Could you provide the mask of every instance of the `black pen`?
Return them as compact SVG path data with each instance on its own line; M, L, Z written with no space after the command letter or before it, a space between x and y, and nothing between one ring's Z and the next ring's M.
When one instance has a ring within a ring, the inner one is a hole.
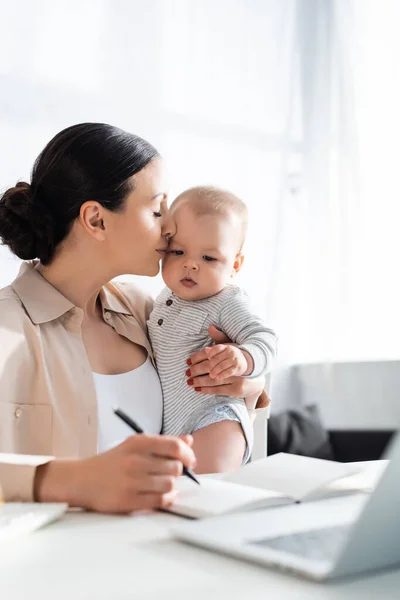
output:
M138 434L143 434L145 433L142 428L125 413L119 408L114 408L113 411L115 415L116 415ZM190 478L196 483L200 486L200 482L195 475L191 470L184 466L183 467L183 474Z

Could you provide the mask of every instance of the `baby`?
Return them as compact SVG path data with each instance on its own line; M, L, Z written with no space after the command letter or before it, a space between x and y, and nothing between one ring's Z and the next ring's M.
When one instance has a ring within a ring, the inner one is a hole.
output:
M195 187L184 192L172 203L171 210L176 222L176 233L171 241L162 265L162 275L166 286L157 299L148 322L149 333L162 386L164 402L163 433L171 435L190 433L194 435L194 447L198 461L198 472L213 472L235 468L250 458L253 440L253 429L244 400L214 395L201 395L187 383L187 358L195 352L205 348L210 362L210 377L218 379L234 376L257 377L269 371L276 349L276 335L249 308L245 293L230 282L243 264L242 246L245 240L247 227L247 209L244 203L231 193L213 187ZM207 332L210 325L214 325L224 332L237 346L219 344L215 345Z

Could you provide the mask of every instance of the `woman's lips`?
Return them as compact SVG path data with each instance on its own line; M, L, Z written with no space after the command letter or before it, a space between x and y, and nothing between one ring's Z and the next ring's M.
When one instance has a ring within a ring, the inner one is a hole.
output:
M157 249L156 251L160 256L164 257L166 253L166 249Z
M191 288L197 285L197 283L190 278L185 278L181 280L182 285L183 285L188 288Z

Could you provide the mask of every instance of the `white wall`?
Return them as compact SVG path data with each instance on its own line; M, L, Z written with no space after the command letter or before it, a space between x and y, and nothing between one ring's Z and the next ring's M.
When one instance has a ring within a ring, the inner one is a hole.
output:
M323 194L310 206L301 193L303 148L300 98L297 37L299 15L304 8L311 10L309 0L56 0L0 0L0 189L14 185L17 179L26 178L37 154L54 134L70 124L89 120L109 122L148 138L165 155L170 169L171 197L189 185L208 183L228 187L243 197L250 209L250 227L241 281L251 294L255 308L279 331L281 356L292 363L323 360L399 358L398 309L399 293L392 256L398 249L397 155L399 123L396 107L400 86L392 83L399 77L396 62L400 43L396 27L400 8L397 0L314 1L313 6L325 20L336 9L351 5L356 9L358 48L354 65L363 193L355 205L342 198L342 205L334 206ZM320 221L326 225L338 271L314 272L309 258L324 252L319 246L307 247L308 231L319 230ZM17 271L17 263L0 248L0 287L8 283ZM364 226L349 232L342 228L342 215L348 210L354 221ZM160 279L141 280L141 284L155 294L161 286ZM348 33L349 19L343 18L337 30L341 43ZM326 286L329 304L320 303L314 290ZM338 69L351 61L344 43L345 52L338 58ZM358 260L348 261L346 253L351 244ZM344 280L349 288L339 293ZM339 114L344 123L348 115Z
M0 2L2 29L0 40L0 188L3 189L28 176L31 165L46 142L59 130L76 122L89 121L109 122L149 139L167 158L170 170L171 196L188 186L209 183L228 187L244 197L252 211L243 281L254 292L256 307L265 315L268 298L267 274L272 265L276 200L281 185L282 149L286 143L287 94L295 0L250 1L206 0L199 2L171 0L16 0L12 2ZM0 286L7 284L14 275L17 266L0 250ZM142 285L155 292L160 288L160 280L142 281Z

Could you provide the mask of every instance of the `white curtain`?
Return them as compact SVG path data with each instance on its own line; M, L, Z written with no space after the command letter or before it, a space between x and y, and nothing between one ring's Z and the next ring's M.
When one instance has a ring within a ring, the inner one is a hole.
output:
M289 126L296 70L295 37L297 0L146 0L72 0L64 1L38 0L34 6L27 0L2 5L3 34L0 39L0 70L2 97L0 112L1 143L0 148L0 188L10 185L18 178L28 177L34 158L51 136L69 124L85 120L110 122L144 136L161 149L170 167L171 197L189 185L211 183L232 189L248 203L251 217L247 255L242 280L253 297L256 308L268 317L271 291L270 281L274 270L279 204L287 170L286 157L300 141L293 139ZM18 265L5 259L2 251L0 284L6 284ZM161 287L161 280L142 280L142 284L155 294Z
M400 44L394 24L400 18L400 4L395 0L377 2L373 0L312 0L303 3L299 17L302 84L304 207L306 215L306 261L301 270L303 280L298 292L304 308L303 328L292 360L304 362L380 360L400 357L399 330L397 311L399 297L393 274L395 248L393 244L399 212L394 195L396 169L387 168L397 162L396 144L400 121L393 94L398 97L399 76L395 58L400 51ZM295 305L300 309L296 293Z
M359 351L352 327L354 321L353 284L357 269L355 251L360 237L356 114L354 100L353 25L351 0L328 1L324 0L309 0L298 5L296 40L300 58L299 73L299 102L301 114L301 148L297 172L292 172L293 188L279 200L283 212L276 268L277 283L274 296L274 306L278 328L282 335L282 358L290 363L347 359L350 353Z
M396 259L399 254L398 222L400 214L397 193L400 74L396 63L400 48L397 25L400 15L400 4L395 0L333 0L312 0L302 3L298 16L298 41L301 60L302 168L292 194L292 229L287 228L291 218L284 218L278 255L281 262L276 269L278 284L275 288L275 317L281 337L281 367L274 376L276 410L288 405L318 403L325 425L331 428L392 428L399 424L395 397L400 354L400 321L398 317L400 290L396 276Z
M36 0L1 2L0 73L0 189L13 185L18 178L27 178L36 155L55 133L70 124L87 120L111 122L147 138L162 150L170 168L171 198L187 186L210 183L232 189L248 203L251 221L241 282L247 288L256 309L279 331L281 372L276 375L278 406L285 396L281 382L287 366L307 362L398 357L398 317L399 293L389 256L397 242L397 155L399 90L396 58L399 54L399 3L394 0L135 0ZM10 282L19 265L2 249L0 253L0 286ZM155 294L163 283L159 279L141 280L141 284Z

